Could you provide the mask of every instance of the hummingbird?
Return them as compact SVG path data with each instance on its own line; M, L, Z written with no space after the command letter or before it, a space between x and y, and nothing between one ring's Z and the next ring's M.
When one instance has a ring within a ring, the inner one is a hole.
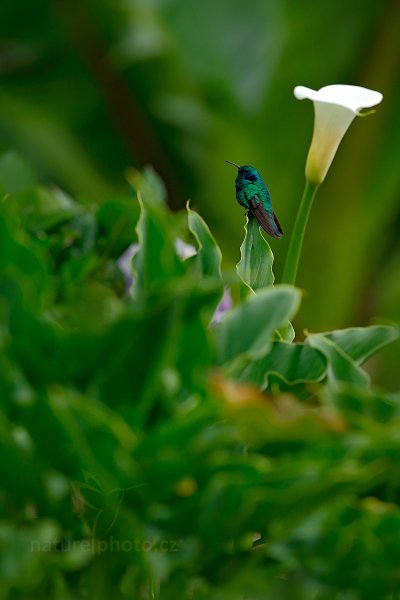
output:
M256 218L260 226L271 236L275 238L281 238L283 234L281 226L273 210L270 194L259 172L255 167L248 165L240 166L230 161L225 161L235 166L238 168L238 174L235 181L236 193L236 198L239 204L247 209L248 218Z

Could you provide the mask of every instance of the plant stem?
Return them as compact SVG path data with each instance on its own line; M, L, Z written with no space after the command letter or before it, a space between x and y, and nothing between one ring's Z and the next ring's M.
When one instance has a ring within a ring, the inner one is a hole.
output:
M305 187L294 225L290 241L282 278L282 283L295 284L299 261L302 248L305 231L314 198L319 185L318 183L306 181Z

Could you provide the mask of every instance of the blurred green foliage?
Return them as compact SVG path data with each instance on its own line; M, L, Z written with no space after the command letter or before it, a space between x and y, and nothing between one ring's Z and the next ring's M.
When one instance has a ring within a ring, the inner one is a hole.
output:
M228 275L232 289L242 287L243 298L211 325L224 290L220 251L205 221L193 211L171 213L166 207L164 187L151 170L130 173L136 196L119 197L99 203L78 201L59 189L36 185L31 169L16 155L7 154L0 159L1 210L0 215L0 598L5 600L31 598L64 600L72 598L259 599L394 598L400 591L398 560L400 523L399 446L400 396L371 386L370 378L359 365L399 335L393 327L377 326L309 335L304 343L290 343L280 340L279 330L299 309L301 293L291 286L272 286L270 267L260 272L259 251L267 252L261 239L256 244L254 222L249 225L237 275ZM119 255L131 247L134 282Z
M0 150L18 149L46 180L52 179L69 192L97 201L125 191L122 173L127 166L151 164L167 184L170 206L181 208L190 196L210 224L229 264L236 262L241 235L242 212L234 201L233 172L222 162L227 159L256 165L265 176L286 235L280 243L273 242L278 280L303 184L303 169L312 126L312 107L294 100L292 90L297 83L317 88L332 83L358 84L381 91L385 98L374 117L352 125L318 198L309 227L298 284L309 291L297 322L312 331L365 323L376 314L399 320L400 290L392 284L399 271L399 168L400 128L399 124L400 72L399 3L394 0L330 0L317 4L311 1L259 0L222 2L165 0L70 0L46 0L40 3L3 1L0 7Z

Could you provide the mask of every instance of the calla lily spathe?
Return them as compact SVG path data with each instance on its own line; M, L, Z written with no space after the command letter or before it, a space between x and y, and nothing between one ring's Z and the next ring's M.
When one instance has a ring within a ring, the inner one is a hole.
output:
M330 85L322 88L318 91L302 86L295 87L294 92L295 97L299 99L311 99L314 104L315 115L313 136L306 164L306 178L310 182L318 185L323 181L334 157L339 144L354 118L365 108L370 108L380 103L383 97L381 93L362 87L350 85Z
M307 159L305 172L306 176L306 183L293 228L282 276L282 283L295 284L297 272L305 231L315 195L331 164L341 140L354 118L365 108L370 108L380 103L383 97L381 93L365 88L357 86L336 84L323 87L318 91L302 86L297 86L294 90L295 97L301 100L306 98L312 100L314 104L315 115L313 136Z

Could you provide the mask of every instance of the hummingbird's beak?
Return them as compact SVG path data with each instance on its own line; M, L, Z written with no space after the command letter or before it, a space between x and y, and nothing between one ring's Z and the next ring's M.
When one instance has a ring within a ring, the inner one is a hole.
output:
M231 161L228 160L224 161L235 166L239 169L241 169L241 167L235 163Z

